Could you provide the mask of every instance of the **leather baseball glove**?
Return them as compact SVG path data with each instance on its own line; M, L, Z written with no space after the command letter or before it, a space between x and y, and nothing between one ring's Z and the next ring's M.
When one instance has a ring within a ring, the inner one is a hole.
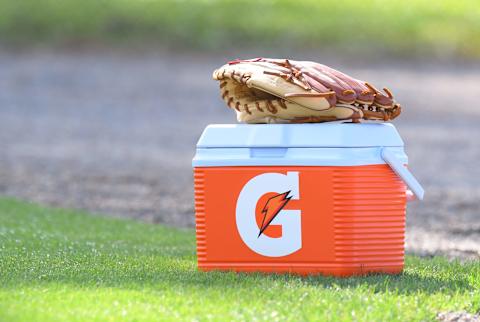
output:
M358 80L327 66L313 62L282 59L257 58L248 60L234 60L214 71L213 78L220 82L221 96L228 106L236 110L238 121L250 123L304 123L349 120L353 122L358 122L362 119L387 121L393 119L399 115L401 111L400 105L396 103L391 92L385 87L382 92L367 82Z

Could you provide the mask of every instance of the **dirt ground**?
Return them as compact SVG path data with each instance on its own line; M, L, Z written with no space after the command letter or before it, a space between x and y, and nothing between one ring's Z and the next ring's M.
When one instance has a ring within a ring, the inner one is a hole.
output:
M231 57L201 55L193 56L164 53L120 54L109 52L89 52L80 54L38 51L27 53L0 53L0 193L56 206L81 208L92 211L178 226L192 226L194 221L191 163L196 141L204 127L210 123L235 123L234 114L225 108L218 95L217 84L210 79L212 70ZM464 64L404 63L351 63L332 58L320 59L314 55L304 55L308 59L319 60L379 85L388 85L404 107L404 113L395 123L405 141L411 169L426 188L426 200L410 204L408 211L407 252L426 256L441 254L456 258L480 258L480 166L480 107L480 68Z

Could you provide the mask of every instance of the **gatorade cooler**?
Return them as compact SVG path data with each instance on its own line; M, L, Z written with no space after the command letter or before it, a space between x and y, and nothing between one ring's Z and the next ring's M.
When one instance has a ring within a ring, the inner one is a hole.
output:
M400 273L404 265L404 249L406 202L415 196L419 199L423 199L423 190L408 170L404 144L394 126L386 123L380 124L325 123L315 124L210 125L204 131L197 144L196 154L193 160L198 268L205 271L216 270L251 271L346 276L370 273Z

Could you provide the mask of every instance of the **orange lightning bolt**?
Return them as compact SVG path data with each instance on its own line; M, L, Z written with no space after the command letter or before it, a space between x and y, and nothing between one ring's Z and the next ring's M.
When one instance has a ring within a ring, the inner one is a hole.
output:
M288 196L291 191L288 191L283 193L276 195L268 199L262 211L264 215L258 236L259 237L270 224L273 220L278 214L286 205L290 200L293 196Z

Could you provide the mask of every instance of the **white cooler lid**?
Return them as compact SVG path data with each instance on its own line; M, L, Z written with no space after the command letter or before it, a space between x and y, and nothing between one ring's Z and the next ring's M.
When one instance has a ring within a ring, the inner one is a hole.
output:
M319 124L219 124L207 126L197 144L197 152L191 164L195 167L241 166L347 166L377 164L388 164L393 170L407 185L418 199L423 199L424 190L415 178L404 165L409 162L403 148L404 144L396 129L391 123L323 123Z
M300 147L307 148L314 147L318 148L325 147L403 147L403 142L395 127L389 123L317 123L313 124L214 124L206 127L197 144L197 148L230 148L253 147L281 147L286 148Z

